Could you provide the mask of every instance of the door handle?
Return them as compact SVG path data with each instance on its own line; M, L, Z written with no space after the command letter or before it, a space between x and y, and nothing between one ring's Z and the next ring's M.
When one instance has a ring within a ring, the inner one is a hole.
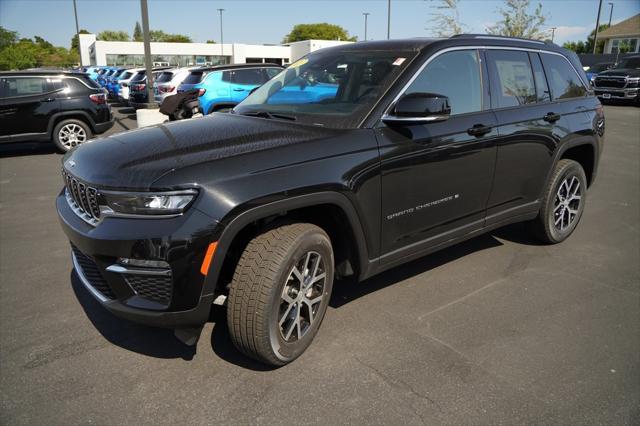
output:
M245 91L245 89L241 88L234 88L233 90L238 92L243 91Z
M473 136L480 137L490 132L491 132L492 128L488 126L485 126L481 124L475 124L475 125L467 130L468 134Z
M550 112L543 117L543 120L548 122L551 123L552 123L559 120L561 117L561 115L556 113Z

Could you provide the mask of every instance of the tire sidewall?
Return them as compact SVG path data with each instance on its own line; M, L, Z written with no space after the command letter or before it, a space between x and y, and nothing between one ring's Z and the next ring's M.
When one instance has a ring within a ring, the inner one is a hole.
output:
M54 128L52 136L52 139L57 148L63 152L68 152L71 148L67 148L59 139L59 133L63 126L70 124L75 124L82 127L85 132L86 138L85 143L92 137L92 133L90 127L86 123L81 120L75 119L66 119L59 122Z
M547 233L554 242L558 243L563 241L573 233L579 222L584 211L586 200L586 192L587 186L585 174L581 166L577 163L572 161L566 165L562 171L557 175L547 201L545 216L545 224L547 229ZM577 215L571 224L563 231L558 230L555 225L554 210L554 204L557 193L560 186L564 180L574 176L580 181L581 197Z
M281 265L277 274L277 283L271 295L267 317L269 341L273 353L281 363L288 363L303 353L312 342L321 324L327 309L332 290L334 275L334 264L333 253L329 238L323 232L311 231L300 234L287 255L287 261ZM289 273L296 263L309 251L317 251L324 259L326 275L324 291L324 296L317 314L317 319L302 339L288 344L281 336L278 322L281 295Z

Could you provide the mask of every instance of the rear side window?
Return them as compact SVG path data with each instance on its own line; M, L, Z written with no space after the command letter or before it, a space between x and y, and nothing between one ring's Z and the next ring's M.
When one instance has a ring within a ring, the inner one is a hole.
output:
M0 92L2 97L7 97L30 96L41 94L49 91L49 87L45 78L39 77L6 77L0 79Z
M230 71L224 71L222 74L222 81L227 82L231 82L232 80L232 72Z
M556 99L565 99L583 97L587 92L581 80L573 68L566 59L559 55L543 53L541 55L542 60L553 98Z
M496 50L487 52L487 56L492 89L492 102L494 107L499 108L510 107L534 103L537 101L536 91L533 73L527 52L513 51L504 51Z
M262 70L259 68L254 69L250 69L236 70L234 73L234 81L236 84L247 85L261 85L264 81L262 74Z
M132 82L135 81L141 81L145 79L146 77L146 72L144 71L140 71L136 73L136 75L132 78Z
M192 71L183 81L184 84L196 84L201 82L203 76L203 72L201 71Z
M282 71L282 69L276 68L266 68L265 71L268 79L270 79L274 77Z
M482 87L478 53L476 50L462 50L445 53L437 57L426 66L408 88L405 94L418 93L432 93L448 96L452 115L474 112L482 110Z
M132 75L132 73L130 72L125 72L124 74L119 77L119 79L124 80L125 80L129 79Z

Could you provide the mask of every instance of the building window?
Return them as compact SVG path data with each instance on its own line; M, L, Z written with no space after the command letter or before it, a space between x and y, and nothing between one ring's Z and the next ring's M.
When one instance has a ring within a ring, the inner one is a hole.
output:
M638 50L639 38L627 38L625 39L613 39L611 43L611 53L617 53L620 51L620 47L624 45L624 46L628 46L629 50L625 53L636 53Z
M178 67L193 66L204 66L226 64L230 63L230 56L211 56L189 55L152 55L152 62L154 66L174 66ZM144 55L126 55L106 54L106 65L113 66L144 66Z

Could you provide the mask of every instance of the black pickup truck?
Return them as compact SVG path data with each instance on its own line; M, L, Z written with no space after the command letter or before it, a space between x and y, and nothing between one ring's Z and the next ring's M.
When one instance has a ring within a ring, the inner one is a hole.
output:
M64 187L56 200L62 228L70 241L75 272L88 291L115 315L150 325L173 328L182 340L194 344L214 302L227 305L228 325L233 342L244 354L275 366L293 361L311 344L325 314L333 288L343 278L362 280L388 269L507 224L524 221L544 243L560 243L574 231L585 208L587 189L595 180L605 130L603 108L589 86L576 55L554 45L531 40L469 35L441 39L415 39L353 43L316 51L290 65L229 112L114 135L72 150L63 160Z
M596 95L603 100L615 99L633 101L640 105L640 97L639 93L640 87L640 55L636 55L625 58L617 64L614 68L601 72L594 78L593 83Z

